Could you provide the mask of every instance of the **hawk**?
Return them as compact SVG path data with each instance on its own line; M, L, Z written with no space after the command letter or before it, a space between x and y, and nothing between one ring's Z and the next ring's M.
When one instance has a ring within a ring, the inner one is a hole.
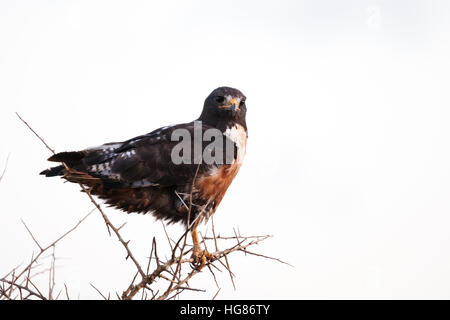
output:
M49 161L62 163L61 165L42 171L41 174L47 177L60 176L68 181L84 185L90 193L104 200L109 205L130 213L150 213L155 217L172 223L181 222L191 228L194 261L201 263L212 256L207 251L201 249L196 229L201 222L207 220L216 210L227 190L240 168L245 154L248 134L246 122L246 98L241 91L228 87L218 87L206 98L200 117L192 122L163 127L146 134L121 142L106 143L100 146L88 148L80 151L61 152L49 157ZM175 139L180 133L189 137L188 144L183 140L184 145L195 150L179 150L179 140ZM206 133L211 130L222 135L222 142L216 134L214 142L217 148L210 150L212 138L206 139ZM212 156L214 161L203 161L204 154ZM179 162L181 153L184 161ZM200 160L195 158L200 152ZM201 139L197 141L200 133Z

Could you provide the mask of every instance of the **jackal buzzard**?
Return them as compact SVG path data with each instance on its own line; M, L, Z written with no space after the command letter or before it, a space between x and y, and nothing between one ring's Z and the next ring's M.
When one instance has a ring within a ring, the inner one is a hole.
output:
M246 115L246 97L237 89L226 87L218 87L206 98L201 115L197 120L192 122L159 128L147 134L139 136L123 142L108 143L81 151L61 152L52 156L47 160L64 164L40 172L47 177L60 176L71 182L82 184L88 188L92 194L104 199L106 203L127 212L145 213L150 212L157 218L175 222L179 221L191 226L195 258L202 259L209 254L200 249L196 229L199 223L215 212L225 193L241 166L246 149L247 136ZM199 148L202 157L210 144L203 136L210 128L222 133L223 141L219 144L227 157L214 150L211 154L220 160L210 163L195 160L195 148ZM189 134L191 141L187 144L194 148L194 153L183 149L183 156L188 156L186 161L179 163L173 161L174 149L179 142L172 137L176 130ZM198 129L202 137L199 144L194 138ZM225 147L227 143L232 145L232 156Z

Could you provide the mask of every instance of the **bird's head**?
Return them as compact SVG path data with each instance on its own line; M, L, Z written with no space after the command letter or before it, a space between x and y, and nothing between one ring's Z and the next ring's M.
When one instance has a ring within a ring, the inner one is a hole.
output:
M219 87L211 92L204 102L204 107L201 115L199 119L212 124L226 122L234 122L242 124L245 124L246 108L246 98L244 94L237 89L226 87Z

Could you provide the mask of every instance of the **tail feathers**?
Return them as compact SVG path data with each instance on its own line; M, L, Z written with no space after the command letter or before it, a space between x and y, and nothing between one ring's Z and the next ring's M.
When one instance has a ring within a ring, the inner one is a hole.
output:
M82 160L85 155L86 154L81 151L74 151L70 152L61 152L54 155L49 158L48 161L57 162L64 162L69 164L72 163L76 163Z
M63 165L61 165L59 166L53 167L43 171L39 174L44 175L47 177L60 176L62 176L64 173L65 169Z

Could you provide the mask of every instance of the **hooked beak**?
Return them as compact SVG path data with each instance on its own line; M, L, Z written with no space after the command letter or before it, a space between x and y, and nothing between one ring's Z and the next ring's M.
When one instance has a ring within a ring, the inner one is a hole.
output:
M239 107L235 105L237 104L235 103L233 103L230 108L230 109L232 113L233 118L236 114L238 110L239 112Z
M226 105L220 106L220 108L225 109L231 110L231 111L233 117L238 113L236 112L240 111L239 104L240 102L235 98L233 98L229 100Z

